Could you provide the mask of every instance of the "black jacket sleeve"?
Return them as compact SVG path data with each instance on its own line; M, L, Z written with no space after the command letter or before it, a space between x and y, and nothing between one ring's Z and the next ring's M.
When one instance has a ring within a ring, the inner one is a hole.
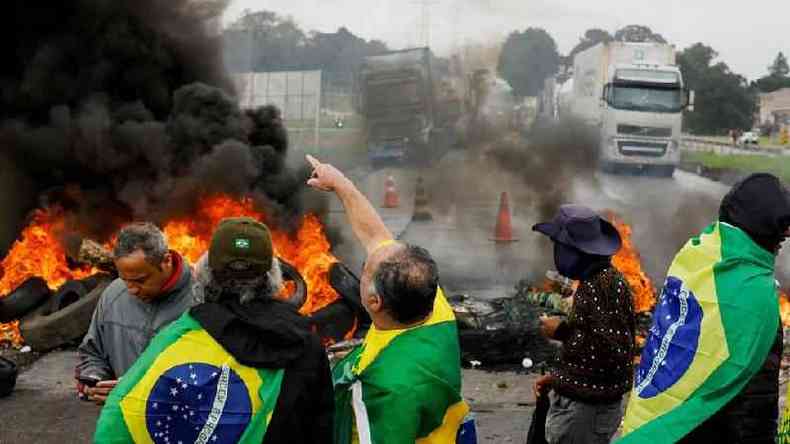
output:
M331 444L333 439L333 429L335 405L334 393L331 372L329 361L325 351L322 346L318 352L319 366L315 386L313 392L315 395L315 400L312 411L313 424L312 435L310 442Z
M333 444L334 395L328 359L324 348L315 335L311 335L303 355L286 368L278 400L263 442L265 444Z

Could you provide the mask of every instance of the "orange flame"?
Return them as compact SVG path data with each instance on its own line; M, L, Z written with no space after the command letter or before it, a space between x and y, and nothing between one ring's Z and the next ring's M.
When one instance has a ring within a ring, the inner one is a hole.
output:
M638 251L634 245L631 237L632 233L632 228L613 212L609 212L608 217L619 232L622 239L623 245L621 249L613 258L613 264L625 277L631 288L635 312L639 313L651 310L655 303L656 299L655 289L651 280L642 269L640 256Z
M338 295L328 280L329 267L338 260L330 253L331 246L326 237L323 226L317 216L309 214L301 221L301 225L293 235L281 230L271 229L274 253L298 269L307 284L308 292L306 301L300 311L304 314L312 313L336 300ZM251 199L247 198L235 200L227 196L217 195L202 200L196 213L185 219L174 220L167 223L163 229L171 248L186 257L191 263L195 263L208 248L212 234L221 219L228 217L248 216L266 223L266 215L256 210Z
M26 280L36 276L43 278L51 289L56 289L68 280L85 278L98 271L92 268L76 269L70 268L67 263L65 250L60 241L65 228L65 217L59 209L53 208L45 210L36 210L33 215L32 221L23 231L19 239L12 246L8 254L0 263L0 269L3 273L0 279L0 298L9 294Z
M58 209L36 210L31 222L23 231L18 241L14 243L6 257L0 263L0 298L4 297L29 278L36 276L43 278L51 289L56 289L68 280L85 278L98 271L90 268L72 269L67 263L65 250L60 241L66 228L64 213ZM306 301L300 311L304 314L312 313L330 304L339 297L329 282L328 273L330 266L338 260L330 253L331 246L325 234L323 226L317 216L310 214L304 217L294 234L275 229L271 230L274 251L277 255L297 268L305 280L308 290ZM196 262L208 248L212 234L221 219L227 217L248 216L266 223L266 215L255 209L250 198L235 199L220 194L202 199L195 213L186 218L168 221L163 229L171 249L180 253L192 263ZM0 325L0 344L7 342L19 347L22 343L17 321Z
M786 327L790 325L790 296L786 290L779 290L779 303L780 313L782 325Z

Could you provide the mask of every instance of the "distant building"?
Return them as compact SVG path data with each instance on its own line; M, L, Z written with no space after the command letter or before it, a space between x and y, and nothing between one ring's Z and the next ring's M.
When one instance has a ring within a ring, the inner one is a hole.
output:
M760 99L759 122L762 125L769 124L785 128L790 126L790 88L784 88L771 93L760 94Z

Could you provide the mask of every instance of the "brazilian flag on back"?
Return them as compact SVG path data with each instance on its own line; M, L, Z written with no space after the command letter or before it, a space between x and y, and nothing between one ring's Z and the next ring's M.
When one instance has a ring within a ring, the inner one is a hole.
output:
M761 367L775 339L779 323L779 310L774 275L774 255L758 246L745 232L731 225L719 222L709 227L698 237L691 239L680 251L670 267L664 289L655 309L652 328L644 349L624 421L622 443L670 443L678 441L715 413L740 392Z
M334 367L333 374L336 395L335 444L415 444L441 444L455 443L459 429L469 409L461 396L460 352L455 317L441 290L437 290L432 316L424 324L410 329L381 331L372 327L362 344Z
M98 443L152 443L175 444L179 442L214 444L239 442L261 444L278 398L284 370L256 369L241 365L216 342L187 312L155 337L144 353L122 379L110 395L99 419L94 439Z

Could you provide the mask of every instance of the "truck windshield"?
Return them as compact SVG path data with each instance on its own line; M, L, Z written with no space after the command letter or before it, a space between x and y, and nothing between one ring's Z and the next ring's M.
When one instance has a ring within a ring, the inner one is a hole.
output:
M654 88L643 86L634 86L614 85L611 92L611 97L609 101L609 105L617 109L636 111L675 113L682 111L682 92L680 88Z
M367 94L368 106L371 111L393 107L405 107L419 105L421 104L421 97L419 89L419 84L415 82L404 82L402 83L393 83L373 85L369 85Z

